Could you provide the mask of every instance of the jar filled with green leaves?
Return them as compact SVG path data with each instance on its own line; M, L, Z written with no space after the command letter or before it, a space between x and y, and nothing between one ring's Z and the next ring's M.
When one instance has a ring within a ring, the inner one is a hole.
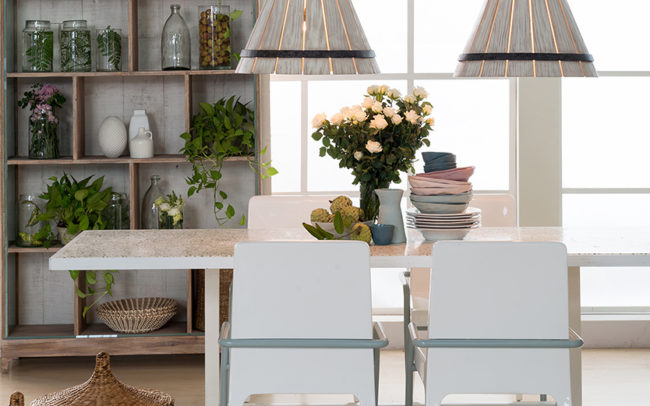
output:
M97 35L97 44L98 48L97 57L97 71L103 71L107 72L116 71L121 71L121 30L112 28L109 25L106 29L98 30Z
M18 237L16 241L16 244L21 247L33 247L43 245L43 239L38 236L43 226L43 222L38 220L41 212L37 202L37 196L32 194L23 194L25 195L20 195L18 203Z
M91 33L86 20L69 20L63 22L60 37L61 59L61 70L65 72L87 72L92 70L91 43Z
M200 68L205 70L216 69L231 69L231 51L230 8L228 5L221 5L203 6L199 6L199 42Z
M23 72L51 72L53 68L53 57L54 35L50 25L50 21L44 20L27 20L23 32L23 43L24 47L23 56Z

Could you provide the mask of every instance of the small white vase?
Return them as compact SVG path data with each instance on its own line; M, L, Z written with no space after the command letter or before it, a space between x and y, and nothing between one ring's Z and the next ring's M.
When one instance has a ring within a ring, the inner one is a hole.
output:
M130 120L129 129L129 140L131 140L137 136L138 136L138 132L140 128L144 128L146 131L150 131L150 127L147 115L145 110L134 110L133 114Z
M116 158L120 156L125 149L128 141L126 127L120 118L113 116L108 116L102 123L99 129L98 136L99 145L104 155L109 158Z
M399 189L376 189L375 192L378 196L380 205L377 223L393 225L394 229L392 244L406 243L406 238L401 207L401 202L403 191Z
M131 158L152 158L154 154L153 137L151 131L148 131L141 127L139 130L139 134L129 142L129 146L130 154Z

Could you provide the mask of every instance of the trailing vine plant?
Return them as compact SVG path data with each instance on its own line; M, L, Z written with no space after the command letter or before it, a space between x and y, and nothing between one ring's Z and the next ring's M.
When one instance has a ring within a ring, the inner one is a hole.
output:
M101 31L97 37L98 49L102 56L107 57L110 63L114 68L114 70L119 71L121 66L121 35L109 26L106 29Z
M213 209L215 218L221 227L237 213L233 206L227 202L228 194L221 188L223 164L228 158L237 157L246 157L249 165L253 171L260 172L261 176L265 179L278 173L276 169L271 166L271 162L259 162L255 155L255 112L234 96L228 99L222 98L213 105L208 103L200 103L200 113L193 117L190 132L183 133L180 137L186 142L180 152L184 154L193 167L192 175L185 179L189 187L187 192L189 197L203 190L211 190L213 195ZM243 214L239 224L244 225L247 219ZM259 153L263 156L266 152L266 147Z

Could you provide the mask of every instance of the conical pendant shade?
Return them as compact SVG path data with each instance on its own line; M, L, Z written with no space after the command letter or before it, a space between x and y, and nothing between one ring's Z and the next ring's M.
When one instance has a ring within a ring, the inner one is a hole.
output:
M455 77L597 77L592 58L588 51L566 0L487 0L485 8L463 54L459 58L459 62Z
M246 47L241 53L241 59L237 67L237 73L261 73L321 75L325 74L369 74L380 73L374 53L370 47L351 0L266 0Z

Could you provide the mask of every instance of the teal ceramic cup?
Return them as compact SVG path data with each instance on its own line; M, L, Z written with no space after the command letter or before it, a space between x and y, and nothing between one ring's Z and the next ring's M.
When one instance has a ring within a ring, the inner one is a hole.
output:
M387 224L372 224L370 226L373 240L376 245L387 245L391 244L393 236L395 226Z

